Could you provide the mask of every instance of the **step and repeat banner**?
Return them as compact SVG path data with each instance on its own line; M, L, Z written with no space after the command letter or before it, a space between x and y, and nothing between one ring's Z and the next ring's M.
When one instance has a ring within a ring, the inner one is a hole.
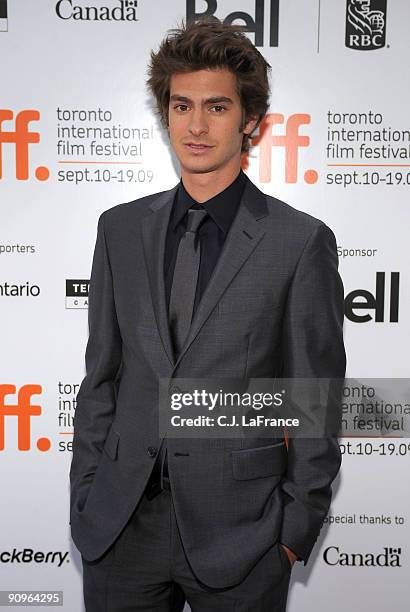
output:
M88 285L99 214L113 205L172 187L179 181L179 167L144 86L150 49L156 49L168 29L206 14L248 27L248 35L272 66L272 104L243 168L262 190L325 221L336 235L345 294L345 338L349 366L343 400L344 416L353 425L340 440L344 464L335 484L332 505L308 565L296 564L293 570L288 611L380 612L409 609L410 493L408 484L410 441L405 435L409 404L408 361L410 287L408 270L410 170L409 80L408 76L410 4L407 0L161 0L0 0L0 319L1 343L0 400L0 591L50 593L48 601L69 612L83 611L80 555L69 538L69 480L75 400L84 372L84 354L88 334L87 313ZM9 601L3 592L0 605L11 609L24 602L22 594ZM366 420L367 410L385 417Z

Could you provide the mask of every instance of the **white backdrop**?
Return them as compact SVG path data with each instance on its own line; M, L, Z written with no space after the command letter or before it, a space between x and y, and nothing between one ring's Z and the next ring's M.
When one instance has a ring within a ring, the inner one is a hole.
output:
M223 20L234 11L244 11L254 20L256 4L265 21L259 21L260 50L272 66L272 98L270 111L249 158L248 176L264 191L324 220L336 233L346 297L345 336L349 378L408 378L409 294L407 255L409 228L410 138L407 103L410 92L408 77L410 3L401 0L321 0L219 0L214 2L85 0L0 0L0 51L2 76L0 83L0 304L1 308L0 435L1 489L0 590L63 590L65 611L82 610L81 561L69 537L69 469L75 396L84 374L84 354L87 337L87 287L99 213L115 204L169 188L179 180L178 167L154 113L144 85L149 52L185 15L216 7L215 15ZM389 608L406 611L409 592L409 493L407 482L410 447L406 438L377 439L341 438L344 460L329 516L308 566L294 566L288 611L347 610L381 612ZM363 565L352 566L352 553L363 554ZM24 420L29 404L33 414Z

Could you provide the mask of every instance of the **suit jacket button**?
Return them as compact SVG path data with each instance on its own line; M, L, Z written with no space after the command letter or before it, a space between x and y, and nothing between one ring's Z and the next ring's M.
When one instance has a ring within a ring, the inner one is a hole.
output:
M175 393L179 393L178 394L182 392L180 387L175 385L171 385L169 388L169 391L171 395Z
M157 448L151 446L147 448L147 452L149 456L153 458L157 456L158 452Z

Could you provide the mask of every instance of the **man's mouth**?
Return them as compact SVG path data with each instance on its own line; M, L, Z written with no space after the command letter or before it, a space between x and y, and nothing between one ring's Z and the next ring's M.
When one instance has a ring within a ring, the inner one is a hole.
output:
M201 143L187 143L183 146L185 146L190 150L194 152L202 152L208 150L212 148L210 145L206 145Z

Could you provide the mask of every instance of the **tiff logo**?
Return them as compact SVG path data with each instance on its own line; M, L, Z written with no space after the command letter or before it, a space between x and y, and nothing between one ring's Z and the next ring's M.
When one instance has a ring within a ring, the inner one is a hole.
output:
M218 4L223 5L223 1L213 0L205 0L206 7L204 11L200 12L197 11L197 0L186 0L186 17L187 23L193 22L204 17L211 17L218 18L226 24L232 24L236 19L244 22L243 28L245 32L250 32L254 34L254 44L258 47L262 47L268 44L272 47L278 47L279 9L279 0L270 0L269 25L269 43L264 43L264 32L265 22L264 18L265 0L255 0L255 10L253 16L245 11L241 10L234 11L223 18L215 15L218 9ZM203 5L204 1L199 3Z
M0 0L0 32L7 32L8 30L8 19L7 4L7 0Z
M3 179L3 144L9 144L14 145L15 151L15 158L16 178L19 180L27 180L29 177L29 144L37 144L40 140L40 133L29 131L28 124L32 121L38 121L40 118L40 113L35 110L24 110L19 112L15 117L15 130L5 130L3 123L6 121L12 121L14 116L12 110L6 109L0 109L0 179ZM35 175L38 180L43 181L47 180L49 176L49 169L44 166L40 166L35 169Z
M285 151L285 179L286 183L296 183L298 179L298 169L299 147L308 147L310 144L310 137L299 133L299 126L310 124L311 118L309 114L303 114L299 113L291 115L285 120L284 115L279 113L266 114L259 127L259 136L252 138L252 144L260 146L260 165L259 176L260 182L270 182L272 170L272 147L283 147ZM304 179L306 183L311 184L316 183L318 179L318 173L313 169L309 169L304 172ZM275 126L285 124L285 131L281 134L273 134Z
M18 450L23 451L31 450L31 417L41 415L41 406L32 404L31 399L33 395L41 394L43 388L39 385L31 384L23 385L18 392L16 404L6 404L5 399L7 395L16 394L16 386L4 384L0 386L0 451L5 450L5 425L6 417L13 417L17 418L17 440ZM52 442L47 438L43 437L36 440L37 448L41 451L49 451Z

